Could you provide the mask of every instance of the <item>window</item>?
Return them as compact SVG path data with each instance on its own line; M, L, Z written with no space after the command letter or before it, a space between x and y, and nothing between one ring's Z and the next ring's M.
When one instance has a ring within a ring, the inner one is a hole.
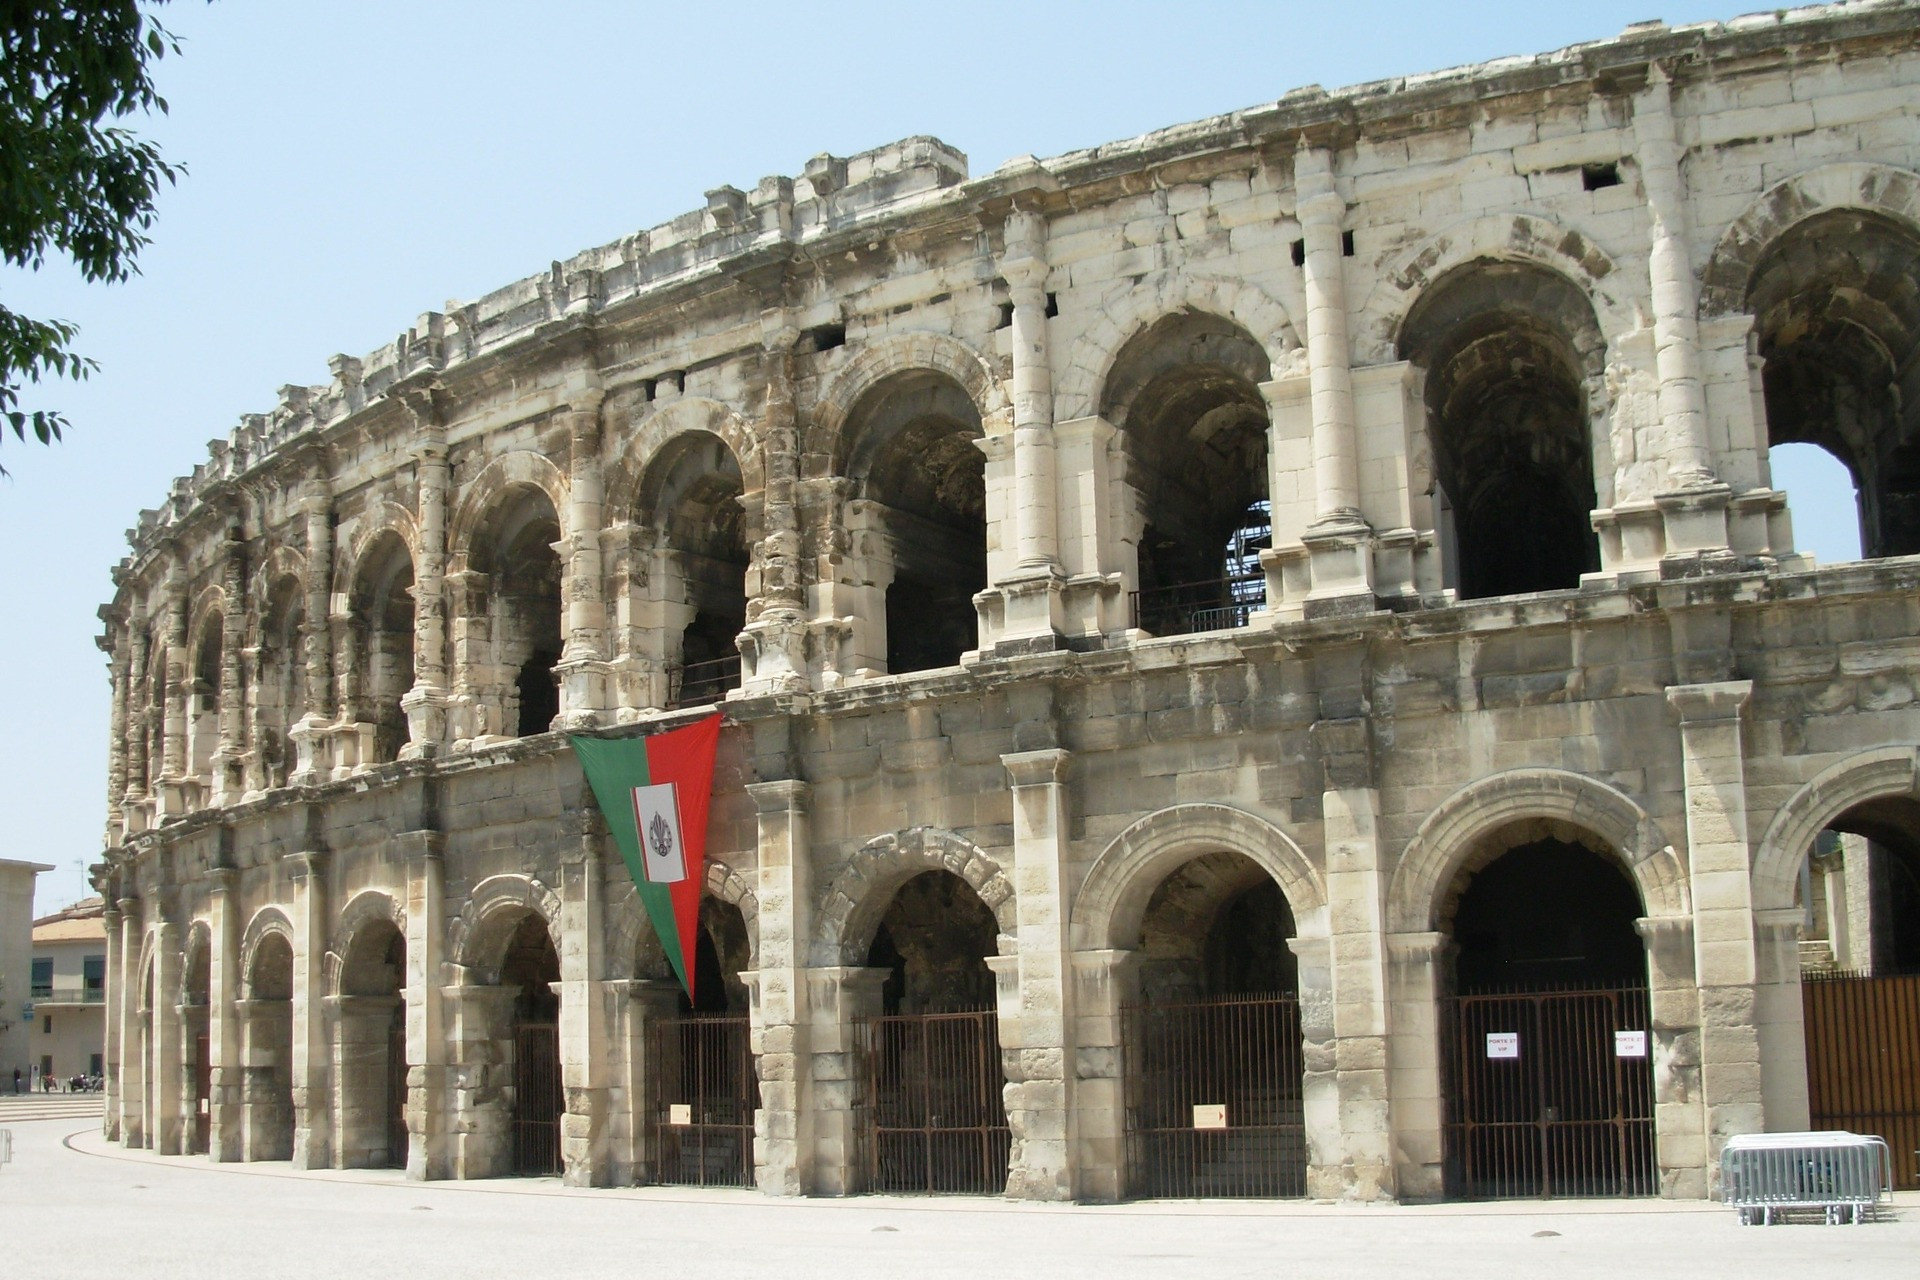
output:
M106 959L105 955L90 955L83 958L83 998L89 1002L97 1002L104 998Z
M52 994L53 980L53 959L49 957L34 957L31 963L31 997L38 999L50 998Z
M52 1018L51 1014L46 1014L43 1019L43 1034L52 1035Z
M88 1074L94 1077L99 1077L103 1075L103 1056L98 1053L90 1054Z

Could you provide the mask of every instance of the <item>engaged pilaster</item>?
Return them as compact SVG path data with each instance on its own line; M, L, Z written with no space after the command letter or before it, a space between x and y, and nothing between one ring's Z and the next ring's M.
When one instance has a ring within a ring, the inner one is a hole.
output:
M209 1081L209 1159L218 1162L237 1161L242 1155L242 1107L244 1076L240 1022L237 1017L239 924L233 893L238 873L230 867L216 867L208 873L210 929L208 1035Z
M103 912L103 925L105 934L107 979L103 1015L103 1103L102 1136L107 1142L118 1142L121 1136L123 1014L128 988L122 979L124 946L122 935L123 915L107 889L103 887L103 895L108 903Z
M144 1042L139 1021L144 1002L138 967L142 938L141 904L138 898L130 896L118 899L121 930L118 981L120 996L118 1011L121 1069L117 1095L120 1141L128 1148L145 1147L149 1130L144 1108L145 1087L149 1065L140 1050Z
M327 1079L328 1047L323 1003L327 910L327 853L309 850L286 855L294 886L292 922L294 966L292 1001L292 1100L294 1112L293 1167L303 1170L330 1167L331 1151Z
M414 685L401 697L401 707L408 720L408 741L398 752L402 760L436 755L447 736L447 681L445 657L447 652L446 561L446 510L450 476L445 431L429 405L415 413L422 437L414 452L417 480L418 540L414 601Z
M314 477L309 480L301 497L306 543L305 598L301 629L305 668L305 714L288 730L296 751L295 766L289 780L294 785L310 786L326 780L331 768L327 730L331 722L333 685L330 628L333 539L330 490L324 465L317 465Z
M406 944L405 1029L407 1069L406 1121L409 1135L406 1168L409 1180L441 1179L450 1176L446 1134L447 1080L450 1059L442 995L445 930L443 836L437 831L421 830L400 834L394 844L406 867Z
M761 1103L755 1119L755 1169L759 1189L772 1194L845 1193L846 1185L815 1177L816 1158L825 1169L852 1157L840 1144L851 1139L824 1129L819 1137L831 1150L816 1151L814 1095L817 1090L851 1110L851 1079L823 1069L813 1059L806 947L811 934L812 897L807 784L791 779L751 784L746 788L758 812L757 883L759 946L757 971L751 976L752 1047L758 1061Z
M604 1186L610 1184L611 1154L608 1106L610 1037L605 997L604 887L606 831L598 810L583 798L580 836L562 855L560 932L559 1035L565 1105L559 1138L566 1186Z
M600 542L604 503L600 410L605 395L595 386L576 397L568 416L570 451L570 481L566 531L557 549L566 566L565 599L566 634L562 655L554 670L560 684L559 703L561 724L572 729L595 727L609 707L609 667L606 650L606 606Z

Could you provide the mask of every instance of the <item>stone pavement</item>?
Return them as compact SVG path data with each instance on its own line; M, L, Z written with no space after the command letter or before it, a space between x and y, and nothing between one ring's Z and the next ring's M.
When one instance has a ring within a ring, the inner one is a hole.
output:
M657 1276L680 1280L747 1275L932 1280L942 1277L1313 1277L1376 1275L1513 1280L1542 1276L1616 1279L1653 1270L1672 1275L1739 1275L1742 1280L1911 1277L1920 1248L1920 1196L1904 1194L1892 1220L1854 1228L1802 1225L1740 1229L1731 1212L1714 1206L1658 1202L1337 1208L1295 1203L1190 1202L1078 1207L961 1199L780 1200L749 1193L668 1189L580 1191L544 1179L420 1184L386 1172L295 1173L288 1164L235 1166L125 1152L65 1119L14 1123L15 1161L0 1170L0 1230L12 1241L34 1240L31 1274L38 1280L72 1277L322 1277L383 1275L415 1280L512 1274Z

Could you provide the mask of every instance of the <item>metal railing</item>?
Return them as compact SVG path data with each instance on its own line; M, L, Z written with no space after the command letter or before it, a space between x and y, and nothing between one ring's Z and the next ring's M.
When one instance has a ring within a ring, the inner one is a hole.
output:
M1649 997L1645 987L1464 995L1442 1002L1446 1091L1446 1177L1448 1195L1463 1198L1641 1196L1657 1194Z
M1871 1217L1878 1204L1891 1197L1893 1182L1887 1142L1880 1138L1840 1131L1736 1135L1728 1140L1721 1157L1722 1202L1739 1209L1742 1225L1770 1225L1775 1217L1799 1209L1819 1209L1829 1224L1844 1220L1857 1225Z
M54 1004L93 1004L104 1003L105 991L103 987L88 987L57 984L50 985L36 984L31 988L30 995L33 1001Z
M1139 590L1130 593L1132 625L1160 637L1246 627L1252 613L1265 606L1266 584L1263 574L1219 579Z
M758 1103L758 1083L746 1016L687 1016L654 1021L648 1027L655 1155L653 1182L671 1185L754 1187L755 1180L753 1153L754 1114Z
M736 654L715 659L684 664L669 670L669 686L668 709L678 709L710 705L722 701L728 692L741 684L742 658Z
M1138 1197L1304 1197L1307 1157L1302 1099L1302 1033L1297 996L1276 994L1227 997L1186 1003L1133 1005L1124 1010L1127 1192Z
M998 1195L1005 1191L1012 1142L1002 1100L1004 1084L996 1014L990 1011L879 1016L857 1024L863 1071L855 1109L864 1115L865 1186L868 1191Z

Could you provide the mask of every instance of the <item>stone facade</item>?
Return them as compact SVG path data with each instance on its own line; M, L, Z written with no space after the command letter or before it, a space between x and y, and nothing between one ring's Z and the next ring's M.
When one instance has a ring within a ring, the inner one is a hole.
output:
M642 1029L661 1009L658 955L560 731L648 732L725 691L708 888L737 915L759 1088L753 1165L767 1192L858 1190L857 1025L882 999L871 965L889 903L923 871L957 875L991 916L1012 1196L1104 1200L1126 1194L1123 1005L1166 972L1251 872L1283 894L1300 1006L1308 1194L1360 1200L1441 1195L1446 1154L1437 1013L1461 883L1510 848L1550 838L1602 852L1632 878L1650 985L1660 1188L1700 1197L1727 1135L1807 1126L1799 982L1801 871L1818 836L1862 807L1906 804L1920 783L1913 404L1919 403L1920 8L1867 2L1671 29L1656 23L1549 55L1322 92L970 179L963 156L924 136L708 196L705 207L440 314L243 422L136 527L103 618L114 689L106 859L95 879L110 900L109 1133L130 1144L314 1166L400 1160L416 1178L491 1176L509 1167L511 1007L551 975L560 1044L565 1177L596 1186L647 1177ZM1826 444L1859 478L1870 561L1820 570L1796 550L1769 443ZM404 1039L405 1136L386 1135L378 1086L390 1028ZM207 1134L193 1137L195 1040L205 1043Z

